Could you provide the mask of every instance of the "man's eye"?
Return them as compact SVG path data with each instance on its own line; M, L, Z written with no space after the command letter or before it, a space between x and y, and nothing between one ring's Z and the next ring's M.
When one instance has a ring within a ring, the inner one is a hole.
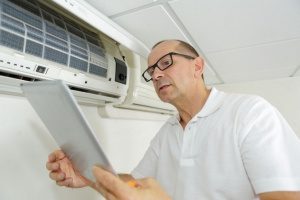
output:
M162 60L164 61L160 62L160 64L162 67L166 67L170 65L171 64L171 60Z
M164 65L168 65L172 62L169 60L165 61L164 60Z
M147 73L150 75L152 75L154 72L154 67L151 67L147 69Z

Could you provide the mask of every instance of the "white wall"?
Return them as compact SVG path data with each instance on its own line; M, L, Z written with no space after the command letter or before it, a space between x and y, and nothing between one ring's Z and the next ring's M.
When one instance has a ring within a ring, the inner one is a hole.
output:
M241 93L256 94L263 97L276 107L286 119L289 123L298 136L300 137L300 125L299 121L300 117L300 77L293 77L291 78L287 78L272 80L241 83L218 85L216 87L221 90L229 92L236 92Z
M0 95L0 159L0 200L15 200L19 199L28 200L54 200L52 199L61 200L65 199L80 200L87 199L91 200L102 199L100 195L89 188L83 189L71 189L59 187L49 179L45 165L48 154L57 148L56 144L29 104L23 97L6 95ZM115 168L119 172L130 172L142 156L155 132L159 129L163 122L159 121L126 120L103 119L98 115L96 107L82 106L84 112L98 136L99 140Z

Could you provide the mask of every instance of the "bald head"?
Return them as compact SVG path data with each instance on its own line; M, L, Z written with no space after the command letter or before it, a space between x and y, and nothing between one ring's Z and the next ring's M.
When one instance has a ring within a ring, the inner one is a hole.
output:
M175 52L187 55L194 57L199 57L204 63L204 61L199 55L195 48L188 43L181 40L172 39L170 40L163 40L157 43L153 46L151 51L148 57L148 67L156 63L159 58L161 58L162 55L165 55L171 52ZM202 75L202 79L204 80L203 73Z
M180 40L172 39L174 40L164 40L160 41L153 46L152 49L152 50L156 47L163 43L167 43L174 44L175 46L175 50L176 50L183 53L184 52L191 54L193 56L198 57L199 55L198 53L193 46L192 46L188 43L184 41Z

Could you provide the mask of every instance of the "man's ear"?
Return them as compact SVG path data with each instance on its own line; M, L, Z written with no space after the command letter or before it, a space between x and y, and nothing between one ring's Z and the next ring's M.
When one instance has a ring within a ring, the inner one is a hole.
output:
M195 62L195 77L197 78L201 77L204 71L204 60L200 57L199 56L194 60Z

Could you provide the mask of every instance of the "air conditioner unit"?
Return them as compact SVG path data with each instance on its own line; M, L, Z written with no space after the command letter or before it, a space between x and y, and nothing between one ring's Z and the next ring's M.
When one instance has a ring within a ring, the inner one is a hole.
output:
M127 94L128 84L127 73L128 69L120 53L118 45L115 41L65 10L59 9L48 1L26 0L0 0L0 7L0 76L2 89L6 83L13 83L7 79L13 79L18 80L15 82L59 79L64 80L74 92L76 96L87 101L99 104L112 103L121 103Z
M0 89L20 93L17 85L23 81L36 81L50 79L62 79L68 84L79 101L101 105L107 105L107 108L121 108L171 114L175 110L173 107L160 101L150 83L146 83L141 77L141 73L147 66L145 59L149 51L146 46L126 31L83 0L21 0L0 0Z

